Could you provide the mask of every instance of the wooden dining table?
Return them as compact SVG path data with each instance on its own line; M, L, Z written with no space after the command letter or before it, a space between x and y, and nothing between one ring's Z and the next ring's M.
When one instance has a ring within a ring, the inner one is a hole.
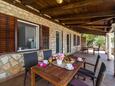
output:
M42 78L46 80L50 83L55 86L67 86L68 84L72 79L78 71L80 68L81 66L82 68L83 62L77 62L75 63L74 64L74 68L75 66L74 70L68 70L64 68L59 67L52 64L50 64L46 67L45 68L41 67L36 66L38 65L32 67L31 70L31 86L36 86L35 77L35 75L38 75ZM42 86L40 85L38 84L38 86Z

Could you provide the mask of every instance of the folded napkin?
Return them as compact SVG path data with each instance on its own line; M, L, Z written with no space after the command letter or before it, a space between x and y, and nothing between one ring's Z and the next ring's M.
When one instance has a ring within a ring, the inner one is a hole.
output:
M41 67L45 68L45 67L48 65L42 62L38 62L38 65L36 66Z

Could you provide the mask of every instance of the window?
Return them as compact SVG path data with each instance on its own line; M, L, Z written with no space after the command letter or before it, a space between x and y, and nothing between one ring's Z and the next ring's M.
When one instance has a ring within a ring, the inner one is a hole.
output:
M77 36L77 45L80 45L80 36Z
M24 22L20 22L19 20L18 25L18 50L21 51L25 50L38 49L38 45L37 47L38 43L37 41L40 39L38 39L39 35L38 37L39 31L38 30L38 26L30 23Z
M77 43L76 36L77 35L73 35L73 46L76 46L77 45L76 41Z

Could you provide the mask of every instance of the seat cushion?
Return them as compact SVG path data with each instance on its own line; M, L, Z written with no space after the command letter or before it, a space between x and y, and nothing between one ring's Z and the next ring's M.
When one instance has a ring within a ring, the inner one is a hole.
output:
M52 50L45 50L44 52L43 50L44 59L48 60L52 55Z
M82 68L80 68L80 70L78 72L79 75L83 74L84 75L90 77L92 77L92 79L95 75L95 73L89 70Z
M73 79L70 83L70 85L75 86L89 86L87 84L82 81L78 79Z

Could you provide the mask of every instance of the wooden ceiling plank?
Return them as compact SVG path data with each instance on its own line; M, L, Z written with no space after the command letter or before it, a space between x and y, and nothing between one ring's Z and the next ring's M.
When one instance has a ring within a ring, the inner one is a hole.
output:
M78 4L79 3L79 5L77 5L74 3L68 6L68 5L64 7L63 5L61 9L59 6L55 9L54 8L45 10L46 11L41 10L41 14L42 13L48 14L52 16L57 16L66 14L70 14L77 13L75 14L90 12L104 11L105 9L105 11L110 10L112 9L114 5L113 1L103 0L89 0L89 2L86 1L88 0L84 0L82 1L86 3L81 4L80 2L76 2ZM103 5L104 3L104 7Z
M59 9L64 10L68 9L66 10L73 8L78 8L78 7L90 5L104 2L105 1L99 0L81 0L83 1L68 3L70 4L61 5L57 7L56 5L56 7L43 9L42 10L41 12L44 13L45 12L49 13L47 12L59 11L61 10Z

